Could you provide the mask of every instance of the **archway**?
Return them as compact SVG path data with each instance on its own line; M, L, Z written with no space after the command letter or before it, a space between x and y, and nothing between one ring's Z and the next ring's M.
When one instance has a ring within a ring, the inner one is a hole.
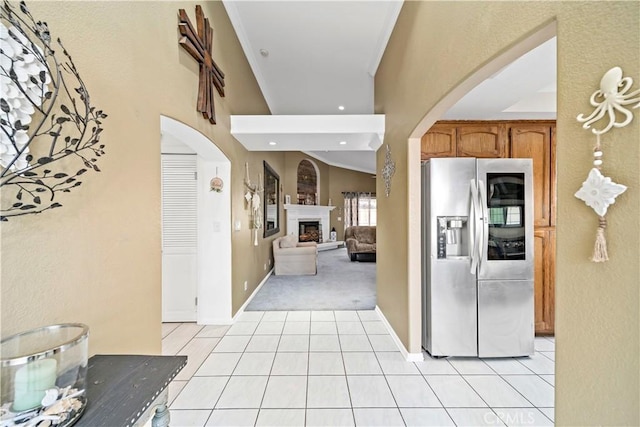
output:
M444 97L426 114L413 131L408 140L408 161L407 168L408 202L408 278L409 314L408 323L409 335L408 352L410 358L421 359L422 309L422 295L421 272L422 259L421 240L421 175L420 144L421 138L437 120L467 93L483 81L490 77L521 56L556 35L556 22L553 21L530 36L503 52L490 62L483 66L453 89Z
M319 205L320 189L320 176L318 167L314 162L308 159L304 159L299 162L297 169L297 197L296 204Z
M232 270L231 249L231 196L229 185L231 178L231 162L213 142L196 130L180 122L165 116L160 116L162 152L171 151L180 151L180 146L196 154L197 190L197 324L230 324L232 320L231 277ZM220 177L225 184L221 192L211 191L210 181L215 177Z

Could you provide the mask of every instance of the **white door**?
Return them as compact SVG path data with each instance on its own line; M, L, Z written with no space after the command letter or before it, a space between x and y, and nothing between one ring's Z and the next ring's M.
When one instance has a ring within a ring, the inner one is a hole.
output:
M192 154L162 154L162 322L173 322L196 321L197 289L197 178L196 174L197 162L197 156Z

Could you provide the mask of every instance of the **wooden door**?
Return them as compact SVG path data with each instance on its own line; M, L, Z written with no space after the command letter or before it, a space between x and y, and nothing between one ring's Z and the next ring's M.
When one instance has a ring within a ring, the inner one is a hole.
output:
M546 335L554 333L554 327L555 305L554 297L555 285L555 230L548 230L534 230L534 264L535 328L536 334Z
M534 199L534 226L551 226L551 198L552 168L551 155L552 151L551 140L551 126L547 125L521 124L515 124L510 126L510 152L512 158L533 158Z
M456 128L452 125L434 125L421 139L421 160L426 160L435 157L456 157Z
M457 152L457 157L496 158L507 157L506 146L506 124L497 124L495 125L463 125L457 127L457 142L456 146Z

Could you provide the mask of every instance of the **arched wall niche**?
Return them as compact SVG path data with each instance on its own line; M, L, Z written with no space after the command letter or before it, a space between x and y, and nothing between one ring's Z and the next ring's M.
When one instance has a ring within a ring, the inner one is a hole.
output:
M320 172L317 165L312 160L304 159L299 162L297 169L297 204L312 205L318 205L320 196Z

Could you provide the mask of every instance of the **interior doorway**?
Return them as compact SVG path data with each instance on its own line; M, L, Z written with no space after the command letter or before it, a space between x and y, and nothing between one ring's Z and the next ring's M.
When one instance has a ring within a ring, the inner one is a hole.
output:
M231 213L231 194L229 186L231 178L231 162L226 156L212 141L196 130L178 121L161 115L161 152L163 156L185 159L189 157L195 160L195 208L191 199L178 201L179 205L177 211L182 213L183 221L190 220L195 224L195 233L189 244L195 243L195 254L189 261L187 253L178 253L182 258L181 270L174 272L178 277L164 277L172 271L165 268L163 252L163 321L179 321L168 313L165 318L164 308L174 306L169 300L179 294L184 307L195 304L195 321L199 324L231 324L232 317L231 282L232 278L231 239L232 228ZM195 275L195 298L187 283L192 278L188 277L179 278L180 273L184 276ZM182 179L188 180L193 169L188 171L183 163ZM189 233L194 233L192 224ZM182 252L190 252L183 247ZM167 283L166 290L164 284L165 278Z
M420 207L421 177L421 139L434 124L438 120L460 100L482 82L498 74L516 59L557 35L556 22L552 22L505 51L479 69L444 96L423 118L411 134L408 141L408 157L412 160L408 161L409 223L409 329L410 333L408 349L409 353L420 353L421 349L422 315L421 303L422 299L421 269L422 265L421 234L421 211Z
M197 320L197 181L197 154L178 141L172 141L171 146L166 140L162 148L161 160L162 190L162 322L192 322ZM178 153L174 151L185 151L185 153Z

